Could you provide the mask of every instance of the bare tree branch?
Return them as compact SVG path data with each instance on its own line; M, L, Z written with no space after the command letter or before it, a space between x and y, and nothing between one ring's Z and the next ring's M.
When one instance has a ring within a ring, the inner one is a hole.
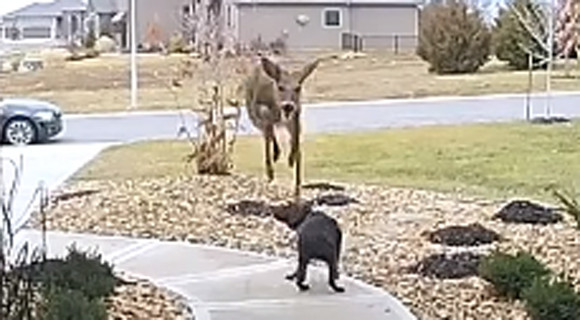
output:
M518 21L526 30L533 39L546 53L549 52L548 46L545 42L546 34L538 34L538 30L533 30L532 24L530 23L513 3L508 4L508 5ZM523 10L526 10L529 16L530 12L526 8ZM533 13L537 19L537 13ZM542 21L539 19L535 21ZM536 23L536 28L538 27ZM534 11L536 10L531 10Z

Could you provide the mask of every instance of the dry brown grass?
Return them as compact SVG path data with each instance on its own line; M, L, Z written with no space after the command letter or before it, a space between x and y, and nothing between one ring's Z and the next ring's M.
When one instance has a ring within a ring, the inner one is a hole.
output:
M427 65L412 54L397 55L375 52L361 58L347 60L339 59L324 63L307 82L304 94L304 102L348 101L387 98L436 96L441 95L472 95L498 93L514 93L525 92L527 85L527 73L509 71L499 62L491 62L475 75L438 76L427 72ZM129 57L125 55L102 56L98 59L66 63L62 56L51 55L44 70L36 73L18 74L0 74L0 87L4 96L21 96L48 99L61 105L66 112L96 112L125 110L129 104ZM196 98L193 83L180 93L180 102L176 103L174 96L167 87L173 74L183 57L177 56L153 56L139 56L139 100L141 110L170 109L191 106ZM552 84L555 90L580 90L580 80L562 77L563 73L560 67ZM300 63L322 53L297 53L284 61L290 65ZM544 73L538 70L534 76L534 91L541 91L545 88Z

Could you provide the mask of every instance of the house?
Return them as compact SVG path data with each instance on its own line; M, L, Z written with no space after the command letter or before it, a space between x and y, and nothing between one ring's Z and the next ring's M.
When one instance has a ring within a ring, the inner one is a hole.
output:
M221 0L223 6L222 21L228 40L248 44L259 38L267 43L283 37L290 48L315 48L328 49L351 48L355 43L367 48L414 49L417 41L419 8L423 0ZM96 36L106 35L113 37L122 49L128 49L130 36L130 0L55 0L49 3L35 3L3 16L2 37L8 41L44 41L61 44L80 39L94 29ZM192 21L199 7L219 0L136 0L136 35L139 47L161 43L167 44L173 34L182 34L188 41L196 42L196 29L202 21Z
M168 44L171 37L176 34L183 36L186 40L192 42L196 42L196 25L201 22L195 19L196 13L202 5L206 5L214 0L136 0L136 37L139 49L149 45ZM129 46L131 20L130 13L131 0L88 0L90 15L98 20L96 29L100 32L104 29L113 30L112 36L117 39L121 48L127 50ZM222 0L225 8L229 8L228 14L233 14L231 0Z
M182 34L185 30L185 22L189 17L193 15L198 0L139 0L136 5L136 37L140 46L144 44L156 45L155 41L167 44L172 35L176 33ZM129 2L128 8L130 9L130 0L124 0ZM130 24L130 17L126 20Z
M104 35L112 37L122 49L129 49L130 27L130 6L131 0L56 0L46 3L35 3L9 13L3 16L0 25L0 40L5 42L24 43L31 41L48 45L64 45L87 36L90 30L94 30L96 37ZM138 43L140 47L152 41L168 43L171 36L175 33L184 33L184 23L193 15L194 9L201 0L137 0L136 13L136 32Z
M5 42L30 42L45 43L57 45L66 43L81 38L85 32L86 4L81 0L54 0L56 1L45 3L34 3L7 14L2 17L2 23L0 28L1 39Z
M234 26L237 39L243 43L248 43L260 37L264 42L271 42L283 35L289 48L305 48L336 49L348 47L349 35L354 35L362 39L362 44L364 48L403 49L415 49L418 35L418 17L421 0L234 0L235 12L231 22Z
M127 19L129 4L129 0L88 0L87 7L89 24L97 36L108 36L114 39L122 47L128 47L128 43L129 27Z

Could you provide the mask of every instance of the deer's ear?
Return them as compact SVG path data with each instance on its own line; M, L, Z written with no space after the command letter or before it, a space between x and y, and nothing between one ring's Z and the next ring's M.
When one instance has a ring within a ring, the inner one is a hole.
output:
M320 59L316 59L305 66L303 68L299 73L298 71L298 82L301 84L307 79L318 66L320 61Z
M269 59L265 57L261 57L261 61L262 67L266 74L274 80L279 81L281 73L281 68L277 64L273 62Z

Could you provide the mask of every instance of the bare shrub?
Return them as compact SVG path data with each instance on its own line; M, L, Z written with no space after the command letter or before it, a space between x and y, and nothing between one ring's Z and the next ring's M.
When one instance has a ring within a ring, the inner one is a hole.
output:
M224 49L225 35L222 16L224 10L215 7L223 6L220 1L201 2L197 10L196 23L196 36L200 50L198 59L187 56L177 71L177 76L172 82L172 88L179 99L179 90L193 90L197 96L197 105L190 107L199 115L199 120L196 137L188 136L194 150L187 158L191 161L195 160L196 169L199 174L212 174L219 175L228 174L233 167L232 156L240 113L239 103L241 99L240 80L246 69L244 59L237 55L233 55L231 50ZM195 75L197 87L190 81Z
M250 51L255 52L264 52L268 50L269 48L267 43L263 41L261 35L258 35L256 38L250 41L249 46Z
M287 38L288 38L287 34L283 34L270 42L264 41L260 34L254 39L250 41L249 46L250 51L254 53L263 53L270 52L276 55L285 55L288 51Z
M188 44L183 35L180 34L175 32L169 40L168 51L170 54L175 53L189 53L191 52L191 48Z
M16 54L11 57L9 61L10 65L11 68L13 72L18 72L22 63L24 56L23 54Z
M269 46L271 51L275 54L278 55L284 55L286 54L288 50L287 41L287 37L283 35L271 42Z

